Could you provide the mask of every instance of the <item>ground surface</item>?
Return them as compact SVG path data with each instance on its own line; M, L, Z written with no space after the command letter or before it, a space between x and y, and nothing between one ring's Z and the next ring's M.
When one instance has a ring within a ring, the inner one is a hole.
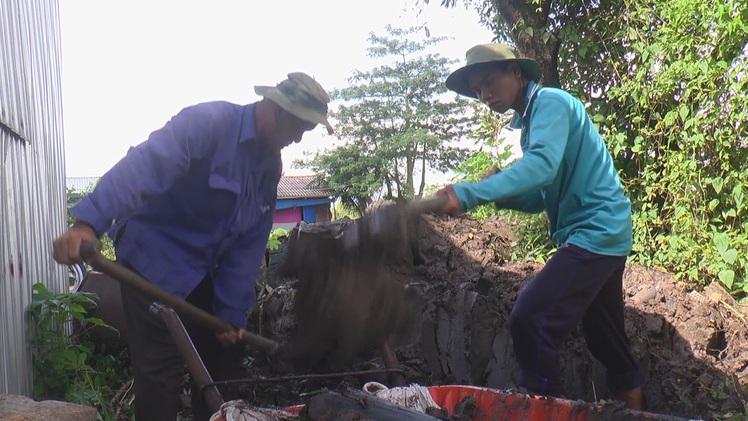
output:
M533 263L508 261L508 250L515 238L510 224L500 218L478 221L465 217L452 219L427 216L420 218L416 232L419 252L416 265L411 265L411 250L397 250L387 265L392 276L421 298L419 322L411 335L393 345L406 381L423 385L468 384L504 389L514 389L517 370L508 328L508 315L519 292L541 266ZM745 394L748 382L748 333L747 312L715 285L701 292L685 291L669 273L629 265L624 278L627 330L646 375L645 391L650 411L692 418L716 419L729 413L744 413L748 399ZM267 287L251 317L253 330L281 342L287 341L298 324L292 311L296 280L278 277L275 265L284 257L281 253L273 256L268 270ZM304 394L345 383L358 388L366 381L375 380L387 383L390 379L385 373L356 376L277 381L262 380L246 388L247 401L259 406L287 406L304 401ZM568 340L564 352L565 397L590 401L609 399L602 367L587 352L583 337L577 332ZM330 367L290 366L275 359L255 354L249 378L259 380L282 376L325 373ZM356 360L334 369L341 371L382 369L383 361L375 348L359 353Z

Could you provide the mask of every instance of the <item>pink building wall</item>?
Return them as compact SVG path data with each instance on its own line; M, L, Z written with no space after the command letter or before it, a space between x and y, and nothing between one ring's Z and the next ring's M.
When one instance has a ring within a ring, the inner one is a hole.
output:
M298 222L302 220L302 208L298 207L294 208L289 208L276 210L274 215L273 222L276 223L293 223Z

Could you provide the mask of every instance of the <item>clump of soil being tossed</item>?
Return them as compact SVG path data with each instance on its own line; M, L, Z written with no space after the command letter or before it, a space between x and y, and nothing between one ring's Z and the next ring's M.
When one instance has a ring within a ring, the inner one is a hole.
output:
M417 221L417 249L400 250L386 262L389 272L409 293L420 297L419 316L410 340L397 346L395 351L407 382L425 385L461 384L483 386L505 390L515 388L517 369L508 328L508 316L519 292L542 266L535 263L510 261L509 247L516 239L511 222L499 217L478 221L466 216L451 218L424 215ZM741 414L746 410L748 379L748 311L730 298L716 283L703 291L688 291L666 272L629 265L624 276L627 330L646 377L644 388L650 411L684 417L714 419L728 413ZM591 402L612 399L605 386L603 368L587 351L581 332L576 332L567 342L563 355L562 367L565 378L564 397ZM272 291L264 296L252 316L256 331L281 342L287 341L298 325L292 310L297 279L280 277L270 268ZM263 383L253 387L253 404L286 405L303 401L300 394L324 387L336 388L341 379L330 379L281 384ZM257 355L249 376L271 377L309 369L285 365ZM384 366L376 349L360 350L354 362L339 368L343 371L379 368ZM387 383L387 376L376 378L346 378L352 388L371 380ZM327 224L314 224L324 231Z
M298 364L337 368L353 363L361 352L400 342L409 336L417 322L419 302L392 273L391 267L382 263L395 261L394 249L409 242L408 231L405 227L407 217L401 205L391 205L374 214L366 216L352 223L329 224L325 226L304 224L296 227L290 236L284 260L279 271L279 276L296 278L293 304L296 326L284 348L286 358Z

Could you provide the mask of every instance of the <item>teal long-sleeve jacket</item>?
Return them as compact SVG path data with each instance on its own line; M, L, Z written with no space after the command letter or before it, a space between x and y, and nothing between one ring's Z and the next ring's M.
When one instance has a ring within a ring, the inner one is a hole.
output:
M534 213L546 212L549 218L551 239L559 246L569 243L598 254L613 256L628 256L632 246L632 226L630 201L625 195L610 154L581 102L563 90L538 86L531 81L526 92L529 106L524 116L516 112L509 127L521 129L520 144L524 156L504 170L480 182L455 184L454 190L464 212L480 205L494 203L499 207Z

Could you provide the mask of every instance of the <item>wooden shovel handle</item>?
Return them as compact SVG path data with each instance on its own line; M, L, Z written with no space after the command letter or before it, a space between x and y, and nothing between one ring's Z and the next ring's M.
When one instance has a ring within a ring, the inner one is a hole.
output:
M219 333L238 331L242 342L250 347L261 350L269 354L274 353L279 347L278 343L269 339L249 332L242 328L237 328L229 323L197 307L178 297L163 290L154 284L148 281L129 269L113 262L102 255L100 243L84 242L81 246L80 253L84 260L95 269L108 275L120 283L126 284L138 290L150 298L160 302L173 309L179 314L188 318L214 332Z
M448 196L441 194L437 194L428 198L407 203L406 208L407 212L413 215L418 215L426 213L435 213L439 214L444 207L448 200Z

